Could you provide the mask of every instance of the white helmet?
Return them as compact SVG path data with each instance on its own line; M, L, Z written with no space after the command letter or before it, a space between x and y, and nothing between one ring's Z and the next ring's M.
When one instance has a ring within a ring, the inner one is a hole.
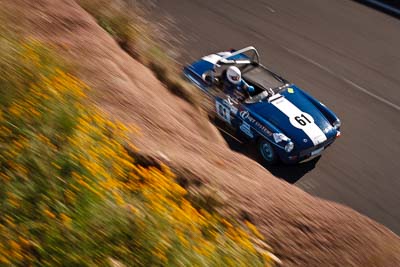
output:
M235 66L231 66L227 69L227 73L226 74L229 81L234 84L238 84L241 80L241 71Z

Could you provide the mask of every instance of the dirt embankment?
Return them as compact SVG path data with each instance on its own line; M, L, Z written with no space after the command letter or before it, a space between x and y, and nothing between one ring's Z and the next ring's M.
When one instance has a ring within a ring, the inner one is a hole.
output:
M218 190L227 203L231 204L238 214L249 219L256 224L265 236L279 258L283 260L284 266L400 266L400 239L386 228L346 207L312 197L299 189L274 177L256 162L229 150L223 139L202 114L187 103L173 95L159 83L150 70L128 56L105 31L100 28L93 19L72 0L2 0L0 4L1 10L10 15L7 19L11 21L10 27L28 36L32 36L53 44L75 67L73 71L93 88L92 97L99 107L125 123L139 126L141 134L132 137L142 153L164 158L179 173L184 173L189 180L198 180Z

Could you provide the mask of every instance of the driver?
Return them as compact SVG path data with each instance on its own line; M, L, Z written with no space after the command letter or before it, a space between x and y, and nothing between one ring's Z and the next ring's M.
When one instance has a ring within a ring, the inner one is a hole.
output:
M241 77L241 71L235 66L231 66L227 69L225 77L223 77L223 88L224 92L230 96L232 98L239 101L243 101L246 97L254 92L254 87L246 83Z

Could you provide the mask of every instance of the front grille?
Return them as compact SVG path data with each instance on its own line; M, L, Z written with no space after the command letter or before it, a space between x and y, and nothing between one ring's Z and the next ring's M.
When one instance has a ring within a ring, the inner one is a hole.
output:
M310 155L311 153L312 152L322 147L326 147L330 145L334 140L336 138L331 138L317 145L307 149L300 152L300 157L304 157Z

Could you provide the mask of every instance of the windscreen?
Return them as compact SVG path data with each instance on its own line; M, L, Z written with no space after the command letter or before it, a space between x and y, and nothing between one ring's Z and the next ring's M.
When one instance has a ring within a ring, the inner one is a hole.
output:
M257 85L265 89L272 89L280 87L286 84L288 82L287 81L265 68L261 66L257 65L258 66L250 66L244 69L242 75L245 80L249 82Z

